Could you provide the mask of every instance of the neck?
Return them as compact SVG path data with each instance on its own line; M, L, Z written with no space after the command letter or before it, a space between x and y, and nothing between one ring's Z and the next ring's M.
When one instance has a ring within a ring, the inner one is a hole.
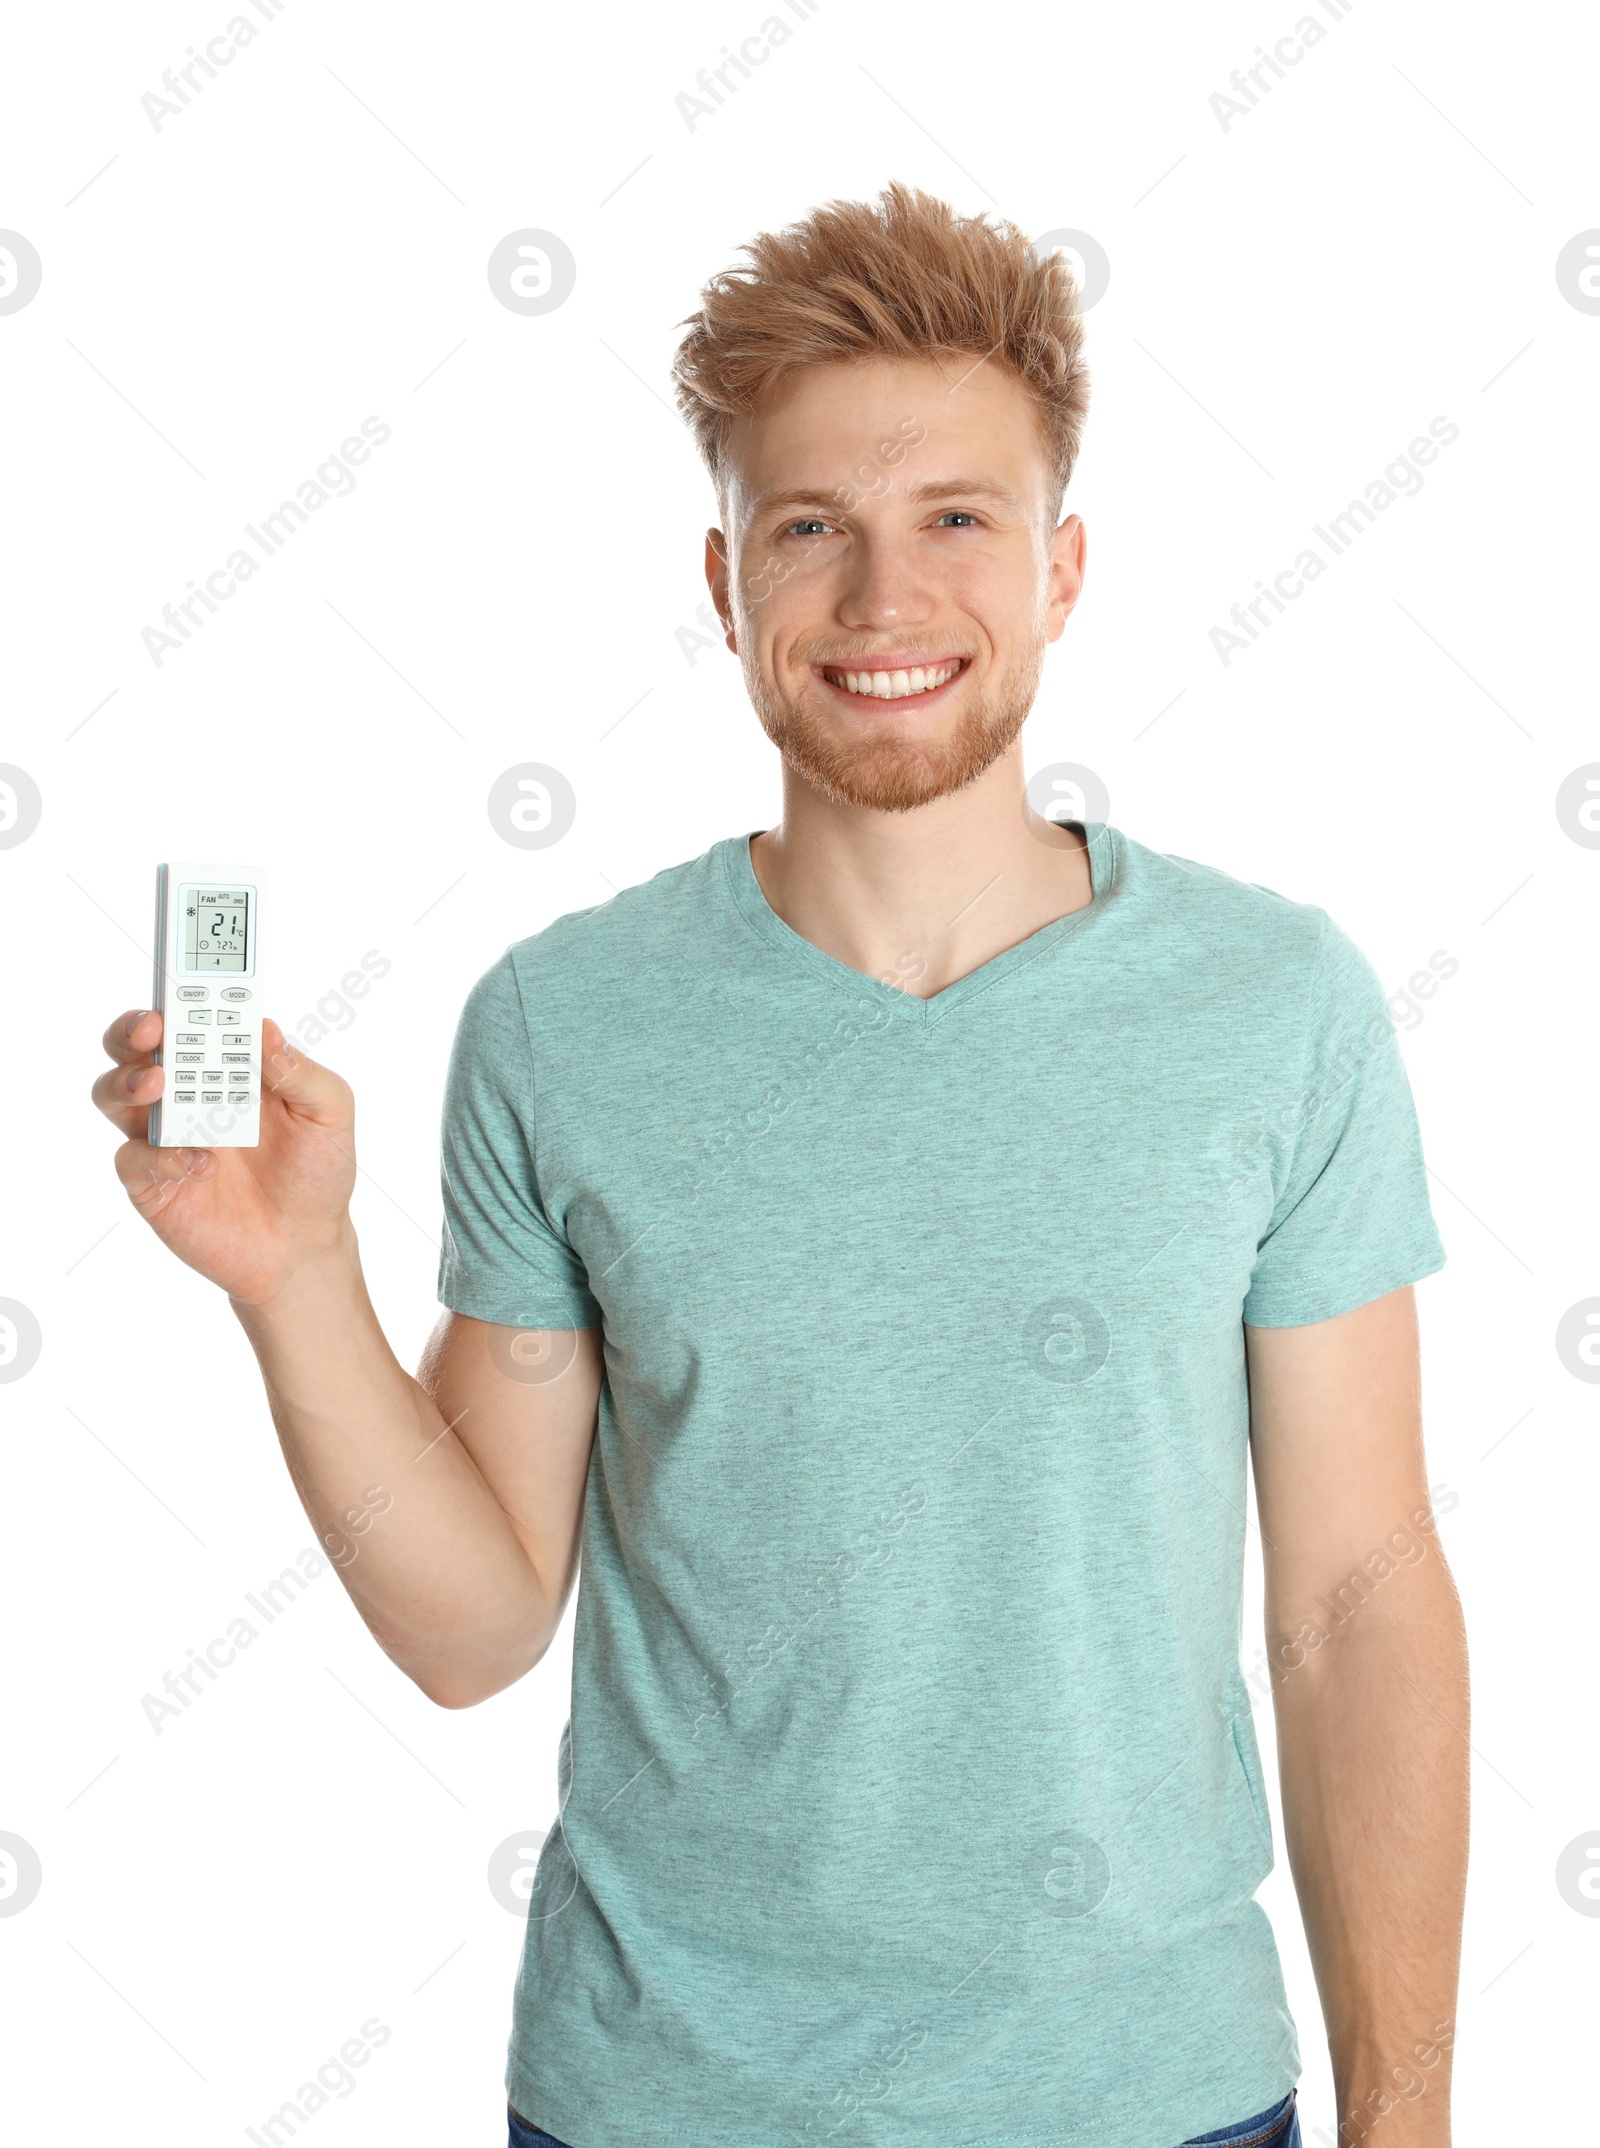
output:
M914 996L928 998L1056 919L1091 902L1092 884L1085 842L1074 832L1042 818L1028 806L1019 742L963 789L904 813L874 811L828 801L785 764L783 819L750 842L752 866L769 905L793 930L825 952L866 974L902 984Z

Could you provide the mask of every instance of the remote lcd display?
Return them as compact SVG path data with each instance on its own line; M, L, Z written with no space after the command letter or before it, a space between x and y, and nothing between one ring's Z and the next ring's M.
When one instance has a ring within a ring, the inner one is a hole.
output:
M245 972L250 964L251 890L184 889L183 894L184 916L184 969L190 972Z

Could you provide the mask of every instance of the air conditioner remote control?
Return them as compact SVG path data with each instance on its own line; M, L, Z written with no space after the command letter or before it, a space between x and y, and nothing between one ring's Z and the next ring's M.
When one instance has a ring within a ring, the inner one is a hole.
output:
M152 1057L166 1073L162 1097L150 1108L148 1139L152 1146L251 1147L258 1145L261 1077L260 878L254 869L237 865L166 863L157 868L153 1003L163 1016L162 1042Z

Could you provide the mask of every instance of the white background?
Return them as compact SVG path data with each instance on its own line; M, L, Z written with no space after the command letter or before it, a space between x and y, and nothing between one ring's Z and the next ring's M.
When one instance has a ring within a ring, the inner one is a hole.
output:
M553 1818L567 1636L523 1685L469 1713L436 1710L386 1662L328 1571L176 1720L155 1733L140 1703L312 1540L278 1454L252 1359L221 1295L166 1256L127 1206L87 1095L105 1022L146 997L153 864L164 855L257 858L270 870L273 1009L292 1027L371 949L393 965L317 1049L356 1086L363 1174L355 1210L375 1304L408 1365L435 1317L437 1120L447 1048L466 988L510 941L776 815L779 771L724 649L686 659L712 497L667 383L676 325L747 236L898 176L1027 230L1083 229L1107 250L1111 285L1088 316L1094 407L1069 503L1089 525L1091 575L1026 733L1029 765L1088 764L1128 834L1328 908L1397 991L1442 948L1460 967L1402 1026L1449 1266L1420 1288L1431 1477L1457 1498L1443 1527L1473 1639L1475 1851L1460 2008L1457 2141L1577 2137L1594 2099L1575 2060L1592 2017L1600 1926L1557 1893L1557 1854L1597 1826L1589 1596L1597 1393L1557 1358L1557 1320L1600 1288L1587 1085L1599 855L1557 823L1557 786L1599 753L1593 655L1596 316L1557 289L1559 249L1600 220L1593 156L1597 32L1588 11L1359 4L1226 130L1208 100L1296 21L1298 0L1113 11L824 4L738 93L691 131L673 99L763 20L764 0L608 12L288 4L186 109L154 129L139 99L228 21L230 0L15 13L6 39L0 221L39 249L40 294L0 322L6 626L1 750L43 793L38 832L0 855L9 1012L1 1292L35 1315L44 1347L3 1402L7 1694L0 1821L43 1860L38 1899L0 1924L0 2003L15 2056L2 2092L18 2141L240 2141L373 2016L393 2033L304 2135L316 2143L502 2142L502 2069L519 1928L485 1883L494 1847ZM349 495L329 503L159 667L140 636L372 415L393 428ZM1255 644L1224 667L1208 635L1439 416L1460 438ZM559 767L579 800L572 833L548 851L513 849L488 822L490 783L524 760ZM485 272L495 242L530 225L560 234L578 262L573 296L531 319L498 304ZM1319 2013L1283 1863L1265 1888L1303 2037L1307 2144L1333 2121Z

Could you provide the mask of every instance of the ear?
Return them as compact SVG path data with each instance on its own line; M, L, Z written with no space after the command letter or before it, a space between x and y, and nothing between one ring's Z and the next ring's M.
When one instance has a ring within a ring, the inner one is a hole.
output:
M1081 592L1086 563L1086 533L1080 516L1072 513L1063 520L1053 537L1049 578L1047 638L1052 642L1059 638Z
M736 637L731 618L727 539L721 529L713 528L706 532L705 572L713 606L723 627L728 648L737 655Z

